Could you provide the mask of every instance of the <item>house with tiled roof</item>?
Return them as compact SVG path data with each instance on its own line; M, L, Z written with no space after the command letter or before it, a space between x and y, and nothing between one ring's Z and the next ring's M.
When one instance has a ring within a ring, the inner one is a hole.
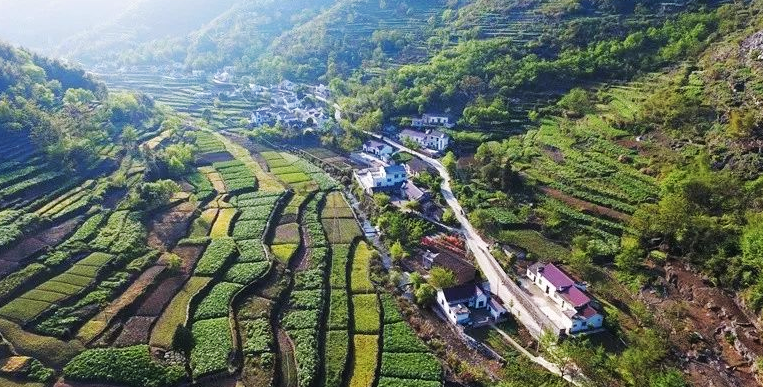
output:
M604 317L598 304L588 292L585 284L576 281L562 269L552 263L544 263L538 262L527 268L527 276L532 282L536 286L561 309L561 315L566 316L565 327L566 333L576 333L601 328L603 324Z
M507 312L505 308L491 296L489 283L479 283L471 281L466 283L452 287L438 290L437 297L437 306L453 324L464 326L483 326L498 321L505 318Z
M375 155L379 157L384 161L388 161L392 155L394 151L392 147L388 144L373 140L368 140L363 145L363 151L367 153Z
M407 140L415 143L424 148L427 148L436 151L441 152L448 148L449 144L450 138L446 133L435 130L418 131L411 129L405 129L398 134L398 139L403 142Z

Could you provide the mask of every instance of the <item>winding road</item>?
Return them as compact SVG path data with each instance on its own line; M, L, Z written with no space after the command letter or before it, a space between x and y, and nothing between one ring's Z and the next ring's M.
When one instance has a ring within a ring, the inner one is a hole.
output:
M540 336L544 330L559 332L562 328L553 323L531 300L525 291L520 288L506 273L490 252L490 246L479 234L467 218L462 207L452 191L451 184L452 179L447 170L440 161L418 151L409 148L392 139L369 132L365 133L398 149L412 154L418 157L438 171L443 180L441 187L441 192L447 204L453 211L462 228L461 229L469 249L473 254L481 270L490 283L492 293L496 295L503 301L504 305L528 330L536 338Z

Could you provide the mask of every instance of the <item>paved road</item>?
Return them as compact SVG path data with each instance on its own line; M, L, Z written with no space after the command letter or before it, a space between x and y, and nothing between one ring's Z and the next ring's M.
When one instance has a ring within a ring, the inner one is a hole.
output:
M497 295L504 302L504 306L524 325L533 336L539 337L545 328L557 331L561 328L552 323L531 301L527 294L508 277L500 265L490 252L490 247L474 228L466 216L462 207L453 193L451 186L451 178L445 167L437 160L421 152L409 148L389 138L366 132L367 134L385 142L396 148L415 155L437 170L443 180L441 190L443 197L461 225L466 242L481 270L491 284L491 292Z

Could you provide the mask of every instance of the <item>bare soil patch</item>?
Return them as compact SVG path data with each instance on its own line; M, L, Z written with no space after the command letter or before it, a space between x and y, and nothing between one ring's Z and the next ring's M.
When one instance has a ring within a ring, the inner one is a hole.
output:
M737 303L734 297L706 281L689 267L677 262L669 264L664 268L654 268L662 275L655 286L642 290L641 297L653 308L657 322L670 334L670 341L676 347L674 354L693 385L716 386L758 386L753 369L754 360L763 354L763 345L760 338L760 332Z
M575 208L581 209L582 211L595 216L603 216L615 220L626 222L630 219L630 216L624 213L605 207L598 205L573 197L558 190L547 187L540 188L541 190L548 195L569 205Z
M125 347L148 343L151 327L156 319L156 317L136 316L130 318L124 326L121 333L114 343L115 347Z

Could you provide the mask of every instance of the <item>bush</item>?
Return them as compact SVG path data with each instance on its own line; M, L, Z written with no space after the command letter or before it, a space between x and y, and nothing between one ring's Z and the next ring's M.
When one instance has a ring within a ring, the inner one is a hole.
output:
M192 329L192 333L194 341L194 346L191 352L190 361L193 377L196 379L202 376L227 371L228 367L228 360L233 348L229 322L227 317L198 321L193 324Z
M344 371L347 365L349 340L349 334L345 329L338 331L329 331L326 336L325 359L325 380L324 385L327 387L342 387L343 377Z
M442 379L442 366L434 355L426 353L382 353L381 375L402 378L438 381Z
M380 320L378 300L376 294L360 294L358 295L353 295L352 299L354 311L354 322L355 332L368 334L373 333L378 333L380 329Z
M78 355L68 364L63 368L64 376L69 379L87 382L94 382L111 383L135 387L152 387L171 386L179 384L186 376L184 368L180 366L165 366L153 360L146 344L132 347L122 348L89 349Z
M233 239L229 238L220 238L218 239L213 239L205 251L202 257L199 261L195 270L195 275L206 276L214 276L225 266L227 262L236 252L236 245Z
M229 312L229 305L232 298L243 286L234 283L222 282L215 285L207 296L202 301L198 306L194 315L194 319L195 321L228 316Z

